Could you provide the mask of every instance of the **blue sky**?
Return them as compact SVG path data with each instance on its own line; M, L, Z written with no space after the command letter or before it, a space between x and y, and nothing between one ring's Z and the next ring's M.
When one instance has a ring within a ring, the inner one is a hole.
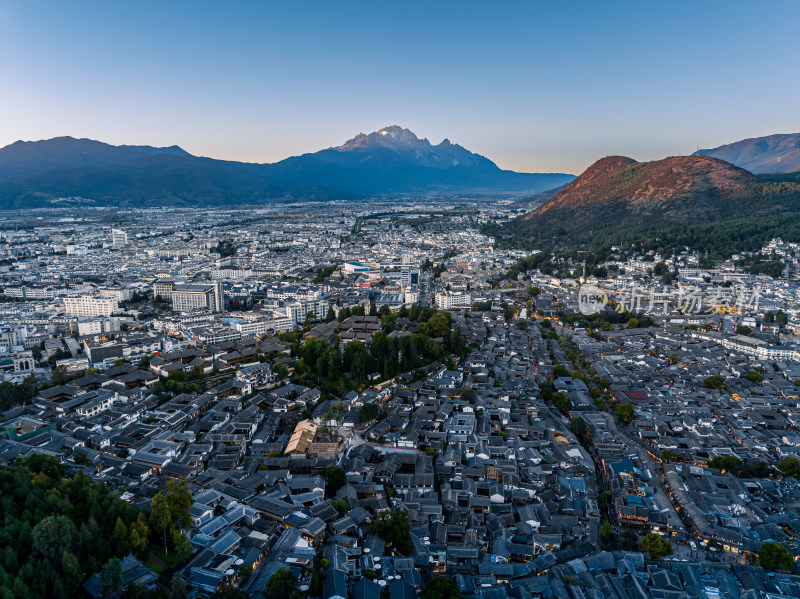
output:
M618 153L644 161L765 134L800 131L800 47L797 30L800 19L800 1L583 2L380 2L247 2L0 0L0 144L68 135L121 144L180 145L194 154L264 163L342 143L354 135L397 123L436 143L446 137L497 162L501 167L530 172L579 172L599 157Z

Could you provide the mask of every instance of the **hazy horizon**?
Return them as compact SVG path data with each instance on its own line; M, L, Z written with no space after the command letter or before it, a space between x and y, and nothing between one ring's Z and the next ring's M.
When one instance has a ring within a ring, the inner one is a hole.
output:
M436 144L445 137L511 171L579 173L601 156L620 154L639 160L650 160L766 135L799 131L800 84L789 77L800 57L795 30L800 3L688 2L654 6L624 1L613 5L580 2L563 5L456 3L386 5L371 3L242 4L234 6L200 2L113 4L91 1L80 4L0 0L0 50L11 59L0 64L4 88L0 103L5 122L0 131L0 145L67 135L122 145L180 146L196 156L264 163L339 145L356 135L397 123Z

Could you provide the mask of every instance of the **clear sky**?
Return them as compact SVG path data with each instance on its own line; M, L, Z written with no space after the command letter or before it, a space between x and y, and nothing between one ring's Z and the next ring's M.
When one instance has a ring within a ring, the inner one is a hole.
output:
M622 154L644 161L762 135L800 131L800 2L792 0L761 2L732 0L539 2L397 1L232 1L0 0L0 144L69 135L120 144L180 145L193 154L263 163L340 144L356 134L397 123L436 143L446 137L511 169L532 172L578 172L603 155Z

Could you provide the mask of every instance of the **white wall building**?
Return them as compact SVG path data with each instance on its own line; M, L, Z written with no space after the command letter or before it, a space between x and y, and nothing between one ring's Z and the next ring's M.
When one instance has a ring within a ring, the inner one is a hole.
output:
M467 292L450 292L444 291L435 293L435 301L437 308L447 310L452 308L467 307L471 307L471 293Z
M64 299L65 310L68 315L80 318L89 317L106 316L110 316L118 310L118 302L116 299L102 296L82 295L66 296Z
M92 318L82 319L77 321L77 327L78 335L82 337L86 336L99 335L120 331L120 319L115 317L110 318Z
M180 312L188 312L207 309L214 311L221 311L224 304L221 283L218 282L209 284L175 284L172 289L171 293L173 309Z
M123 230L114 228L112 231L112 247L115 249L120 249L125 247L128 243L128 238L127 233Z

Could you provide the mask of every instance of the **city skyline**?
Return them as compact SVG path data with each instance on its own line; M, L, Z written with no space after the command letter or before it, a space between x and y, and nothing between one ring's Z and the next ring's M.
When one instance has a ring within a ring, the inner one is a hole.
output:
M252 162L268 162L341 144L355 135L398 123L435 144L446 138L496 162L502 168L528 172L580 172L600 157L617 153L646 161L764 135L797 132L795 110L800 86L784 77L799 57L791 29L800 7L790 2L764 6L711 2L697 6L643 7L630 3L603 6L581 3L565 8L507 4L495 9L480 4L424 6L415 3L398 8L365 4L284 6L245 5L237 8L178 3L166 8L149 2L132 6L36 4L0 2L0 49L11 58L0 67L6 90L0 105L8 120L0 133L0 144L70 135L117 144L179 145L194 155ZM766 93L779 81L781 93Z

